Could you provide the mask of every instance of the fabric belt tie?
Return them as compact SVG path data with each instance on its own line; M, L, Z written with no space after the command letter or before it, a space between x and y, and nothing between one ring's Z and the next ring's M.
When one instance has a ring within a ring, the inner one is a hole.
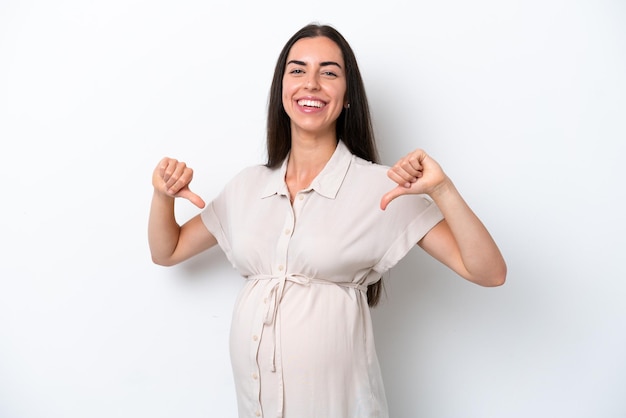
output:
M278 403L279 407L277 417L281 418L283 414L284 393L283 386L282 365L280 347L280 328L276 324L279 313L278 309L283 296L285 285L287 281L306 286L312 284L335 285L347 288L353 288L365 293L367 292L367 286L361 284L350 282L336 282L322 279L312 278L299 274L276 275L255 275L247 276L246 280L267 280L278 279L277 283L272 286L265 299L267 307L263 320L264 325L271 326L274 337L272 343L272 354L270 368L272 372L277 372L277 365L278 363L279 383Z

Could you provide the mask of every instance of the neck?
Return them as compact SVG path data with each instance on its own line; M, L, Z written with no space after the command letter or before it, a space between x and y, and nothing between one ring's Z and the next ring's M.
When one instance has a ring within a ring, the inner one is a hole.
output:
M335 151L337 144L337 140L334 135L321 138L302 137L302 136L292 138L292 143L287 167L285 180L293 196L297 191L308 187L313 179L321 172Z

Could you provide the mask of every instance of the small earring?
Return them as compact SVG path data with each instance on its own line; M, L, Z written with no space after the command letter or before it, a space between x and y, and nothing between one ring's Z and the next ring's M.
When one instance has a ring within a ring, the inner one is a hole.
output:
M347 109L351 108L350 107L350 103L347 103L345 107Z

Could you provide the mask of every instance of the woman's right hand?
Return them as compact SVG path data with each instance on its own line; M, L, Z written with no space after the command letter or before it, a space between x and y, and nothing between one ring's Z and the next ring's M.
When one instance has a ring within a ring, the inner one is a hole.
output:
M155 191L164 195L172 197L181 197L186 199L199 208L204 208L205 204L204 200L199 196L190 190L189 185L193 177L193 170L184 163L172 158L165 157L159 163L153 172L152 183Z

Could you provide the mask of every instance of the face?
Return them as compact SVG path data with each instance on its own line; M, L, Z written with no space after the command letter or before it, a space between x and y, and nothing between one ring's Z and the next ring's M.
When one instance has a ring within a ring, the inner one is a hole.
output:
M336 121L345 105L346 84L344 60L339 46L327 37L301 38L292 47L287 58L287 63L282 84L283 91L282 100L284 108L291 120L292 131L297 130L317 134L334 133Z

